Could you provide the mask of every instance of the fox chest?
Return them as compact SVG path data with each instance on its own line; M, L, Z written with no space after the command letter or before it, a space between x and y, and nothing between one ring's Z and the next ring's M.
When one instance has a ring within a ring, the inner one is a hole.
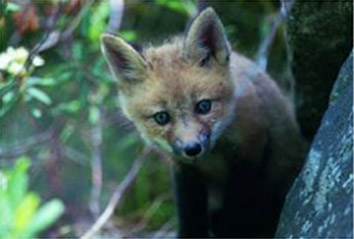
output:
M208 210L211 212L218 210L222 207L223 201L225 194L225 190L227 186L228 180L230 177L230 169L228 165L224 159L217 155L211 155L206 158L199 168L199 171L205 180L208 191Z

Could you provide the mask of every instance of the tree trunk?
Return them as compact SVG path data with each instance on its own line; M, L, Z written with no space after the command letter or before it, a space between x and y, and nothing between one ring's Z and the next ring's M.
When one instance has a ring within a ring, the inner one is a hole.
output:
M289 38L290 48L292 59L292 70L296 81L295 90L296 107L297 115L303 134L308 140L312 140L319 126L322 116L328 105L329 95L333 84L339 71L340 67L348 56L348 52L352 49L353 35L352 17L353 7L353 2L348 0L334 1L319 1L297 0L293 8L287 23L287 34Z

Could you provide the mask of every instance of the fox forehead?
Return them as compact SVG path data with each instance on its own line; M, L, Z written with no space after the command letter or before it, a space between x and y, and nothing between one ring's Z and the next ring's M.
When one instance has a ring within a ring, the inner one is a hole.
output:
M193 64L184 59L182 55L182 43L177 40L172 43L168 43L158 47L149 47L142 52L142 55L149 65L145 78L139 84L135 86L131 93L122 96L125 105L128 111L137 111L129 114L144 116L150 116L159 111L170 109L184 111L188 111L199 101L203 99L220 100L229 97L232 92L234 87L230 79L228 67L213 66L211 67L200 67L199 65Z
M183 68L185 62L183 56L183 39L179 37L176 37L157 47L152 46L144 48L142 52L142 57L149 62L149 64L155 71L162 70L163 73L163 67L174 65L174 69Z

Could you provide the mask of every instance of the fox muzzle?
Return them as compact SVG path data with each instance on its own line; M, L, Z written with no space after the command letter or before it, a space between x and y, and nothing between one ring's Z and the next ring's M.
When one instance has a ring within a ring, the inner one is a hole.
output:
M185 142L179 139L177 139L173 145L173 148L174 152L177 156L181 156L185 159L188 159L183 161L193 162L189 159L194 159L199 158L204 155L208 151L210 143L209 144L209 140L210 138L209 133L202 133L197 138L193 140L189 140Z

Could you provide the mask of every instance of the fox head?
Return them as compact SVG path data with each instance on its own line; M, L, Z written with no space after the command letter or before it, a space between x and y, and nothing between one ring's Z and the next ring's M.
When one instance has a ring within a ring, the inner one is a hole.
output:
M231 76L229 64L231 51L222 23L212 8L207 8L196 17L183 37L178 37L173 40L158 47L149 47L138 52L121 38L106 34L101 37L101 44L103 53L118 84L120 103L124 114L134 123L144 139L149 143L155 145L176 156L175 158L184 162L194 162L211 150L221 133L232 117L234 86Z

